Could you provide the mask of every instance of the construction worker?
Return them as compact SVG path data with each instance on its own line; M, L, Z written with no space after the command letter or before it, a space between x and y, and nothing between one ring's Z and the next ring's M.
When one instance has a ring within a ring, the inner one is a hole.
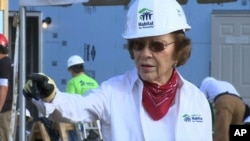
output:
M70 57L69 58L67 62L67 68L70 73L72 77L68 82L66 88L66 92L72 94L78 94L82 95L86 94L87 91L97 88L99 86L97 82L92 78L85 73L84 60L78 55L74 55ZM76 131L77 130L69 131L69 141L78 141L79 136ZM84 126L83 124L79 123L74 123L77 125L75 125L76 127L80 126Z
M8 139L9 132L10 128L11 114L12 105L13 97L13 71L12 62L10 58L8 56L9 49L8 46L8 41L6 37L2 34L0 34L0 140L3 141L7 141Z
M85 73L84 62L84 61L81 57L77 55L72 55L68 60L67 66L70 73L72 77L68 82L66 88L66 92L68 93L84 95L89 90L97 88L99 86L97 82L92 78Z
M122 75L115 76L105 81L96 89L90 91L87 95L83 96L65 94L59 90L54 82L50 77L40 73L34 73L30 76L24 88L24 95L27 99L32 98L39 111L50 118L55 121L93 121L100 119L102 126L103 140L108 141L212 141L212 127L211 112L209 104L206 98L197 86L186 80L178 71L177 67L184 65L190 56L191 52L191 40L186 36L185 32L191 28L187 23L185 15L181 6L176 0L137 0L132 3L127 14L125 31L122 35L128 42L128 49L131 57L134 61L135 65L134 69L128 71ZM40 92L35 94L36 90L40 90ZM37 84L37 88L32 84Z
M213 106L214 110L214 141L229 141L229 133L230 125L233 124L242 124L248 121L245 121L250 114L250 111L248 105L244 103L239 93L236 89L230 82L216 79L213 77L207 77L203 79L200 88L202 90L209 101Z

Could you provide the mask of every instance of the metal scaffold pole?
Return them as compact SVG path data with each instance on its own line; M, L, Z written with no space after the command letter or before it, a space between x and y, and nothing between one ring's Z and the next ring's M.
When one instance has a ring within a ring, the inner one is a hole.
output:
M20 7L19 11L20 15L20 55L19 59L20 59L19 65L20 63L19 72L19 99L20 116L19 136L19 141L25 141L26 139L25 130L26 132L26 122L25 118L26 112L26 102L24 97L22 94L22 89L24 86L26 79L26 42L26 7Z

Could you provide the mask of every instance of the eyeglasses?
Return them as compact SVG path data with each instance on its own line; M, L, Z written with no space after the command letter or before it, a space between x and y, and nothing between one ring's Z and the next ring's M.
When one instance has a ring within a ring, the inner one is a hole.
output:
M148 42L148 43L141 40L134 40L133 43L133 49L137 51L139 51L143 50L146 45L148 44L148 46L150 50L150 51L155 52L160 52L164 50L165 48L166 47L171 44L175 43L176 42L165 43L158 41L152 41Z

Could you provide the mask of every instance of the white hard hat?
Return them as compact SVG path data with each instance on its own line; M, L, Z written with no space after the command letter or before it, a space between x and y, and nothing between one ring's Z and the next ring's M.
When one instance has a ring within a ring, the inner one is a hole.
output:
M28 121L31 121L33 119L28 109L26 109L26 116L28 119Z
M68 60L67 66L68 68L74 65L81 64L85 63L84 62L84 61L81 57L77 55L72 55L74 56L71 56Z
M217 81L214 77L208 76L206 77L202 80L202 83L207 83L213 81Z
M121 35L126 39L138 38L142 37L157 36L167 34L176 31L181 30L185 31L191 29L191 28L187 23L185 15L181 6L176 0L135 0L134 2L129 9L127 14L126 25L124 33Z
M27 108L25 111L26 115L25 115L27 119L27 122L29 122L33 120L33 117L31 115L29 110ZM17 114L19 117L20 113L20 109L17 110Z

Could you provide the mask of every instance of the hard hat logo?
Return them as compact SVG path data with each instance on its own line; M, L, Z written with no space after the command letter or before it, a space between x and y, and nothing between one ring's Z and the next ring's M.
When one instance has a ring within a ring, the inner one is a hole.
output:
M149 9L145 8L141 9L138 13L139 13L139 19L143 22L139 22L138 24L138 28L140 29L147 28L153 28L154 26L154 22L152 21L153 11Z
M122 36L126 39L142 38L143 37L157 36L171 33L172 32L180 30L185 31L191 28L187 23L185 15L181 6L176 0L147 0L149 1L135 0L129 9L127 15L127 19L125 30Z

